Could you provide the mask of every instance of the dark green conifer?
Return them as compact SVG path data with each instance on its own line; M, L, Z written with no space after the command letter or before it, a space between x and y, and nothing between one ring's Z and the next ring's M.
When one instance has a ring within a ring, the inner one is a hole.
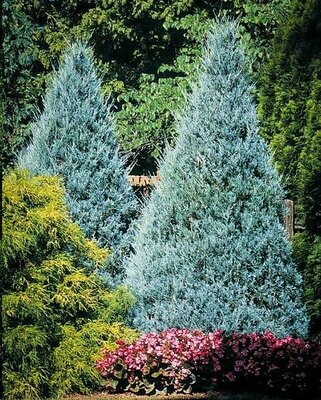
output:
M260 92L260 107L261 133L269 141L274 157L274 162L280 173L286 190L286 195L295 201L296 217L296 224L304 227L306 232L302 235L298 234L294 241L294 253L302 270L304 281L304 289L307 309L311 317L311 327L314 332L320 331L320 306L321 296L320 291L321 283L320 264L315 256L320 253L321 221L321 38L321 0L293 0L288 18L285 24L281 26L271 49L271 57L262 77Z

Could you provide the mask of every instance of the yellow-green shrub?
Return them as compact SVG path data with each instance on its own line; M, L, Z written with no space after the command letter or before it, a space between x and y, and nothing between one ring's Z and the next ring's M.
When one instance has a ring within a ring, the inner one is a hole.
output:
M137 332L119 323L115 323L111 325L101 320L95 320L85 324L78 330L69 324L62 327L62 337L58 347L55 348L53 355L55 367L55 371L51 377L50 384L58 395L77 391L78 392L86 393L91 389L99 386L102 382L99 372L92 367L98 358L102 356L101 351L102 347L111 349L115 347L115 343L117 339L122 339L126 341L134 341L138 336Z
M103 264L109 252L100 248L86 239L78 226L72 223L65 204L63 188L57 177L33 177L25 170L14 170L4 177L3 186L3 230L1 270L3 293L2 313L3 317L4 367L4 380L5 398L14 400L43 399L48 396L59 397L73 390L83 392L98 385L100 381L94 366L94 360L102 346L111 345L118 338L131 340L137 333L123 325L127 311L134 300L123 286L112 291L107 284L96 272Z

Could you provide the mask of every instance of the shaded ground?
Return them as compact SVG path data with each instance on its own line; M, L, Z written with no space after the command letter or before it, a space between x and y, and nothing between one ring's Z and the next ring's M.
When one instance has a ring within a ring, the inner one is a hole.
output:
M174 395L142 396L138 396L131 394L113 395L105 393L100 393L89 395L74 395L66 397L62 400L291 400L289 399L281 399L278 397L255 393L250 393L236 394L217 392L211 392L207 393L203 393L188 395Z

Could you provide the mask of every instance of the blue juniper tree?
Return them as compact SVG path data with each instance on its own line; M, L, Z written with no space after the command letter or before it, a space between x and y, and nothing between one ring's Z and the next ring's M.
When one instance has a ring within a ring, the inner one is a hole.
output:
M49 88L44 99L44 110L34 125L32 142L27 150L20 157L20 165L37 175L58 175L64 178L68 206L73 217L79 224L89 238L95 239L99 244L112 250L118 267L127 248L127 234L129 225L135 213L136 204L133 193L126 176L127 172L113 132L114 127L110 109L105 103L101 93L101 81L96 72L89 48L81 43L76 43L71 46Z
M226 21L214 25L207 44L200 81L189 99L189 105L178 121L179 136L174 149L169 149L160 165L160 183L154 190L138 222L136 234L133 243L133 252L126 262L126 280L137 299L133 323L142 330L160 330L170 327L184 327L201 329L206 331L220 328L229 331L245 332L270 330L280 336L291 334L305 336L307 332L307 320L301 300L301 278L290 257L290 247L283 225L284 208L283 203L283 192L277 175L271 164L270 156L266 144L259 136L255 105L251 95L252 87L247 78L248 65L244 52L237 39L237 23Z

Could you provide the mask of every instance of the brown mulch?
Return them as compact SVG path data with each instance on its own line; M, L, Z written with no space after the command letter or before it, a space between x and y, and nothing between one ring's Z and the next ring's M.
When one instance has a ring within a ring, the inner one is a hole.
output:
M90 395L72 395L64 398L63 400L282 400L278 397L272 397L267 395L255 393L244 393L240 394L219 392L197 393L188 395L186 394L157 395L145 396L138 396L130 393L126 394L110 394L103 392L99 393L95 393ZM281 399L284 400L291 400L289 399Z

